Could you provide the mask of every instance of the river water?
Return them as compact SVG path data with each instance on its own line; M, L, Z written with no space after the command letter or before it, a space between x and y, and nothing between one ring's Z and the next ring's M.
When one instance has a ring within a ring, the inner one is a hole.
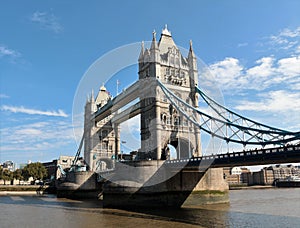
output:
M13 227L86 227L137 227L170 227L174 228L179 227L283 227L300 227L300 188L289 188L287 189L262 189L240 190L230 191L230 204L214 205L209 205L196 208L185 208L174 210L142 210L130 211L111 209L103 209L100 201L85 201L62 199L57 199L54 195L34 196L0 196L0 228Z

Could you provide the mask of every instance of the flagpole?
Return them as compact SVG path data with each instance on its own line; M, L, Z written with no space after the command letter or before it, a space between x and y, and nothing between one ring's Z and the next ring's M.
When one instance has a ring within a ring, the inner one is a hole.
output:
M117 90L116 88L117 92L116 90L117 94L116 92L117 96L119 94L118 89L120 88L118 88L120 83L118 79L117 80L116 84L117 82L117 88L116 86Z

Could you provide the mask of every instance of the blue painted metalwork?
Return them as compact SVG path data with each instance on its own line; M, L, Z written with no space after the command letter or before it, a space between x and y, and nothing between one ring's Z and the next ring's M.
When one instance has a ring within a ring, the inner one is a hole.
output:
M200 94L203 99L217 114L219 118L214 117L203 112L179 98L162 83L158 80L157 80L160 87L170 102L186 119L194 124L204 131L213 136L224 140L228 143L231 142L247 145L259 145L263 146L268 145L285 144L300 139L300 132L292 132L268 126L254 121L237 114L222 106L206 95L198 88L196 86L196 92ZM218 111L219 108L222 112ZM189 111L185 110L189 109Z

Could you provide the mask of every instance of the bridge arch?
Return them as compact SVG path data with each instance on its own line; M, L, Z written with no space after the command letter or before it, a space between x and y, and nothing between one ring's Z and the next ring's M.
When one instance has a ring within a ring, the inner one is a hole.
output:
M113 160L110 158L101 158L97 160L96 165L96 170L100 171L109 169L113 169L114 168L113 165Z
M187 139L183 137L177 137L169 140L169 142L164 145L167 145L163 148L162 155L162 160L169 159L186 159L191 157L193 153L194 149L194 147L191 142ZM174 156L174 152L175 154L177 156ZM174 151L175 149L175 153Z

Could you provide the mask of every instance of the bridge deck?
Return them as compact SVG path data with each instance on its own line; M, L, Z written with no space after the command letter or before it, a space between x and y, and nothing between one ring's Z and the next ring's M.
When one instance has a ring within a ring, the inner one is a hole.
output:
M165 165L170 168L182 169L189 170L197 170L201 172L205 172L209 168L214 168L231 167L240 166L263 165L271 164L290 163L296 163L300 162L300 145L290 145L290 146L274 148L239 152L223 154L203 156L201 157L196 157L188 159L174 160L166 160ZM112 169L108 170L100 171L98 173L98 179L104 179L111 175L115 171ZM126 164L128 161L120 161ZM136 161L137 163L140 161Z
M93 120L97 121L101 120L106 117L110 115L118 110L127 104L139 97L139 81L137 81L117 96L112 100L110 101L104 106L100 109L96 111L92 117Z
M290 146L274 148L254 150L223 154L211 155L199 157L195 157L190 159L174 160L167 160L166 163L172 166L179 166L183 163L187 163L186 167L194 168L202 165L207 166L211 168L224 167L244 166L259 165L273 164L288 163L295 163L300 162L300 145L290 145Z

